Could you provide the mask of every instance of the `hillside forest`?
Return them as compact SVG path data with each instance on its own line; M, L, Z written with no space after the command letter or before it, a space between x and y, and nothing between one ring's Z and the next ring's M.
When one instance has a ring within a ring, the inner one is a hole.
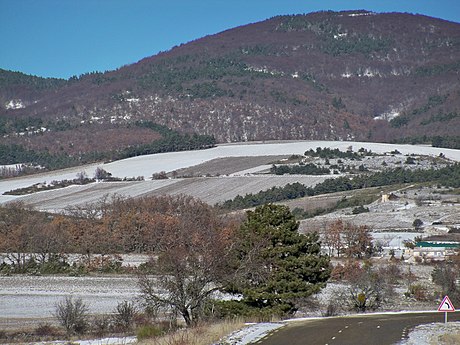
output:
M459 148L460 102L458 74L459 70L460 24L429 17L404 13L376 13L364 11L326 12L278 16L201 38L112 71L88 73L65 80L32 76L0 69L0 164L38 164L47 168L54 168L165 150L208 147L214 143L262 140L347 140L423 144L452 148Z

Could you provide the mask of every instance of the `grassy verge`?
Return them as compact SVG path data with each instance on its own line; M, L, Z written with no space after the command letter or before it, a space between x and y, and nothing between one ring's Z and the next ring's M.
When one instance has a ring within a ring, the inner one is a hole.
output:
M219 340L235 331L244 327L244 322L241 320L229 320L227 321L223 321L216 323L199 325L193 328L183 329L161 336L142 340L137 343L141 345L208 345L217 343Z

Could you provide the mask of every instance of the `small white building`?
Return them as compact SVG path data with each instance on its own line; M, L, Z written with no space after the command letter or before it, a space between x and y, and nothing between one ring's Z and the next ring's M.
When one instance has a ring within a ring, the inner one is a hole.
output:
M433 242L423 241L417 243L412 251L414 259L420 258L423 262L430 261L444 261L449 256L457 254L460 249L460 242Z

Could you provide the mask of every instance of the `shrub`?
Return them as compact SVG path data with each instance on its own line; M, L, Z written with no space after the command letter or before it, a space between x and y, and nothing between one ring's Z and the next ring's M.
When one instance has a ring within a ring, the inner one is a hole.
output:
M118 303L116 308L114 316L115 322L116 327L124 331L131 329L134 323L137 312L136 308L132 302L126 301Z
M411 285L409 291L410 295L414 297L417 301L428 301L427 288L420 284L413 284L415 285Z
M34 331L34 335L41 337L52 337L58 335L59 333L57 329L51 325L47 323L42 323L37 326Z
M55 307L55 316L58 320L60 324L64 327L68 335L77 334L84 334L88 328L87 315L88 308L80 297L74 300L71 295L70 297L66 297L63 301L57 303Z
M323 316L328 317L334 316L338 315L338 305L336 300L332 300L334 301L329 301L326 310L323 314Z
M360 264L357 260L348 260L345 264L345 265L340 264L340 263L335 266L332 271L331 275L331 279L334 280L340 281L341 280L345 280L349 281L354 279L358 276L362 274L363 270Z
M369 208L365 207L361 205L357 207L356 207L352 210L352 214L356 215L357 214L369 212Z
M112 326L111 322L111 318L107 315L97 315L92 319L91 328L91 332L95 335L99 337L101 337L105 335L110 331Z
M416 230L421 228L423 224L423 221L417 218L417 219L414 220L412 224L413 226Z
M216 316L222 318L230 318L241 317L258 322L267 322L290 315L291 306L287 304L281 304L262 308L251 306L243 301L231 300L226 301L216 301L214 311Z
M163 334L164 332L159 326L153 325L143 325L137 329L136 334L138 341L159 336Z

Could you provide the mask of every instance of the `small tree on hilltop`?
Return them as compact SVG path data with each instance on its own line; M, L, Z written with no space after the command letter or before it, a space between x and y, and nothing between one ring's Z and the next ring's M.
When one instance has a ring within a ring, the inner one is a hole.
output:
M242 225L239 232L235 252L236 276L229 288L231 292L240 294L244 297L241 302L251 307L260 308L271 308L281 313L293 313L296 309L296 301L309 296L320 291L325 285L330 276L329 257L320 253L321 248L317 232L304 235L298 232L299 224L286 206L268 204L247 212L247 219Z

